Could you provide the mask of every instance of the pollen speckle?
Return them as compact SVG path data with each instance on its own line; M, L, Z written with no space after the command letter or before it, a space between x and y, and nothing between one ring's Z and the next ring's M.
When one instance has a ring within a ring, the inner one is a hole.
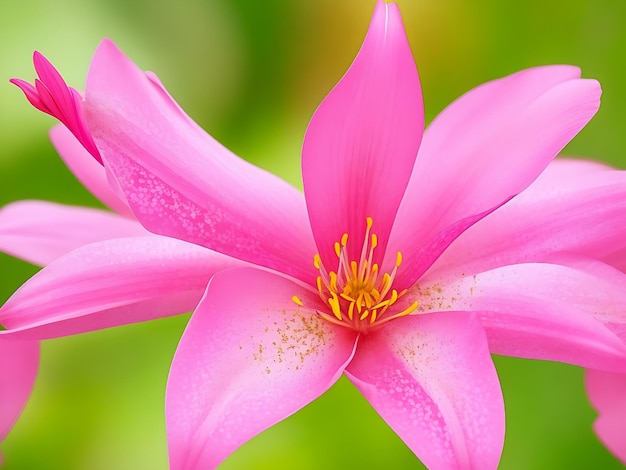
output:
M477 282L476 276L468 276L462 275L454 280L433 280L429 282L417 284L410 288L409 292L421 300L417 311L423 313L441 311L464 310L470 310L477 308L475 302L483 293ZM446 285L445 289L441 286Z
M263 322L269 326L258 329L263 333L250 336L249 357L252 362L258 363L263 376L283 370L304 370L308 367L312 367L315 362L315 358L324 352L333 341L334 335L330 325L317 315L313 314L305 309L297 308L290 310L282 310L277 313L272 313L270 308L267 315L273 315L273 320Z

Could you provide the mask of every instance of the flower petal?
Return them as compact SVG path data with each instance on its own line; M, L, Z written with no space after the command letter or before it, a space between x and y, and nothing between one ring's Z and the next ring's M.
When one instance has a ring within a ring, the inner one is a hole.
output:
M443 311L477 311L487 332L491 352L511 356L557 361L593 368L626 372L626 347L608 326L626 323L626 301L623 294L626 290L626 275L615 270L601 278L579 269L554 264L539 263L507 266L489 271L452 280L437 278L424 279L407 297L419 298L418 312Z
M389 247L395 252L400 250L406 259L414 259L433 237L457 221L489 210L500 205L523 190L536 179L558 152L572 139L597 111L601 89L596 81L579 79L579 70L573 67L555 66L530 69L483 85L471 91L449 106L427 129L406 194L399 209ZM411 262L398 275L398 284L411 286L429 266Z
M304 188L313 232L323 263L335 264L334 245L346 232L360 240L366 229L366 217L373 217L374 231L378 236L379 252L382 258L394 218L415 161L423 130L423 106L419 79L397 5L378 1L366 38L356 58L346 74L319 106L309 124L304 141L302 163ZM349 247L351 259L359 259L361 246L353 245Z
M50 138L55 148L67 166L81 183L104 204L116 212L125 216L134 218L129 208L112 190L107 181L106 173L103 167L87 152L83 146L72 134L67 128L61 125L56 125L50 131Z
M415 279L419 279L445 253L447 248L465 232L469 228L497 210L509 201L504 201L503 203L476 214L460 219L449 225L437 233L430 239L425 241L425 245L415 252L411 253L409 258L410 262L402 265L398 272L398 278L395 282L396 287L401 290L415 284ZM390 272L393 268L388 257L382 272ZM457 264L451 267L455 272L459 272Z
M353 354L356 335L348 329L334 326L312 313L298 307L291 298L297 294L305 303L317 301L315 293L275 274L250 268L243 268L217 273L211 281L206 294L193 315L176 352L168 381L166 405L170 466L173 470L210 469L215 467L245 441L306 405L327 390L339 377Z
M157 82L143 73L110 42L105 40L98 47L91 65L87 82L85 109L88 123L106 165L118 182L138 220L151 231L192 242L246 261L283 271L309 281L314 280L315 271L311 261L315 251L302 194L282 180L236 157L203 131L177 108Z
M30 103L39 110L56 118L65 125L90 154L100 163L103 163L85 122L82 106L82 98L78 91L68 86L60 74L48 60L40 53L36 51L33 55L33 63L39 78L35 80L34 86L21 79L11 79L10 81L21 89Z
M108 239L137 236L146 236L150 234L138 222L103 210L69 206L43 201L19 201L0 208L0 251L4 252L37 265L46 265L58 257L84 245Z
M591 162L559 159L554 161L532 185L504 206L472 227L454 242L432 268L439 273L451 270L472 274L508 264L542 261L550 254L561 252L575 253L601 259L615 256L615 261L620 261L619 251L626 249L626 237L622 236L626 228L626 172L609 169L605 166Z
M504 407L498 379L489 352L484 332L476 316L448 313L439 315L412 316L391 322L384 327L360 339L356 355L345 372L377 411L429 469L471 468L496 469L501 454L504 438Z
M599 438L603 443L622 463L626 464L626 422L626 375L610 373L596 370L586 370L585 382L588 395L592 405L598 410L599 415L594 424L594 429Z
M39 343L35 341L24 341L11 338L0 338L0 442L5 438L15 423L28 399L34 384L39 364ZM3 459L0 455L0 465Z
M211 276L219 270L242 265L239 261L197 246L173 239L152 235L153 236L109 240L85 246L71 252L48 265L16 291L0 310L0 323L9 330L0 333L32 339L40 339L67 335L188 312L196 306Z

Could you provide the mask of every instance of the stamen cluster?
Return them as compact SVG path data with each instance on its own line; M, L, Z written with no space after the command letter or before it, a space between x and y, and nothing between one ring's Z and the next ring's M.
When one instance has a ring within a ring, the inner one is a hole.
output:
M374 221L368 216L364 239L359 260L349 260L347 247L349 234L344 233L340 242L336 242L334 247L338 260L337 271L326 271L318 253L314 258L314 266L321 272L317 279L317 287L320 297L329 308L332 314L319 310L315 311L331 322L363 332L375 325L379 325L395 318L407 315L417 309L417 302L397 314L387 315L387 311L402 296L406 293L406 289L399 292L391 287L398 269L402 262L402 254L397 252L395 265L391 273L379 274L379 264L373 262L375 250L378 244L377 234L370 232ZM299 298L292 298L299 305L303 305Z

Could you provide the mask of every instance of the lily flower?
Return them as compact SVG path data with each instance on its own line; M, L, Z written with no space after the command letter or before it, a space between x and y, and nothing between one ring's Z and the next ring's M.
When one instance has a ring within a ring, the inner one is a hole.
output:
M314 113L306 133L302 154L303 194L280 179L236 157L198 127L173 100L154 74L143 73L107 39L100 44L90 66L84 99L79 99L47 61L35 56L40 79L35 86L16 80L34 106L59 118L96 161L101 161L111 189L151 235L104 239L76 248L48 265L23 285L0 310L3 334L34 341L195 310L174 356L167 385L166 418L170 463L172 469L213 469L244 442L316 399L344 373L426 466L433 468L497 468L504 440L504 410L501 390L490 353L557 361L613 372L626 373L626 348L613 330L626 321L626 276L610 262L623 252L626 175L575 161L550 162L599 109L600 86L570 66L537 67L482 85L452 103L425 131L420 82L396 4L378 1L363 45L351 67Z

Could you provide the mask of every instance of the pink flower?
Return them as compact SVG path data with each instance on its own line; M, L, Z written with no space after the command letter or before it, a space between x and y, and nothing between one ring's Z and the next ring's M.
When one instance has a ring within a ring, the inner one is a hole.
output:
M580 70L567 66L538 67L484 85L459 98L434 121L422 137L423 113L419 80L396 5L379 1L363 46L350 69L315 112L305 136L302 159L304 195L281 180L237 158L199 128L172 99L154 75L143 73L108 40L99 45L90 68L83 102L41 56L35 59L41 82L36 88L18 80L33 105L58 117L94 157L101 160L111 188L153 235L108 239L81 246L49 264L11 297L0 311L8 335L37 340L195 310L173 360L167 387L166 415L171 468L175 469L214 468L245 441L314 400L344 373L428 468L496 468L504 440L504 404L490 353L559 361L615 372L626 372L626 349L613 330L626 321L625 275L616 268L625 249L626 175L597 165L567 160L550 164L555 155L588 122L599 106L600 88L596 81L580 79Z

